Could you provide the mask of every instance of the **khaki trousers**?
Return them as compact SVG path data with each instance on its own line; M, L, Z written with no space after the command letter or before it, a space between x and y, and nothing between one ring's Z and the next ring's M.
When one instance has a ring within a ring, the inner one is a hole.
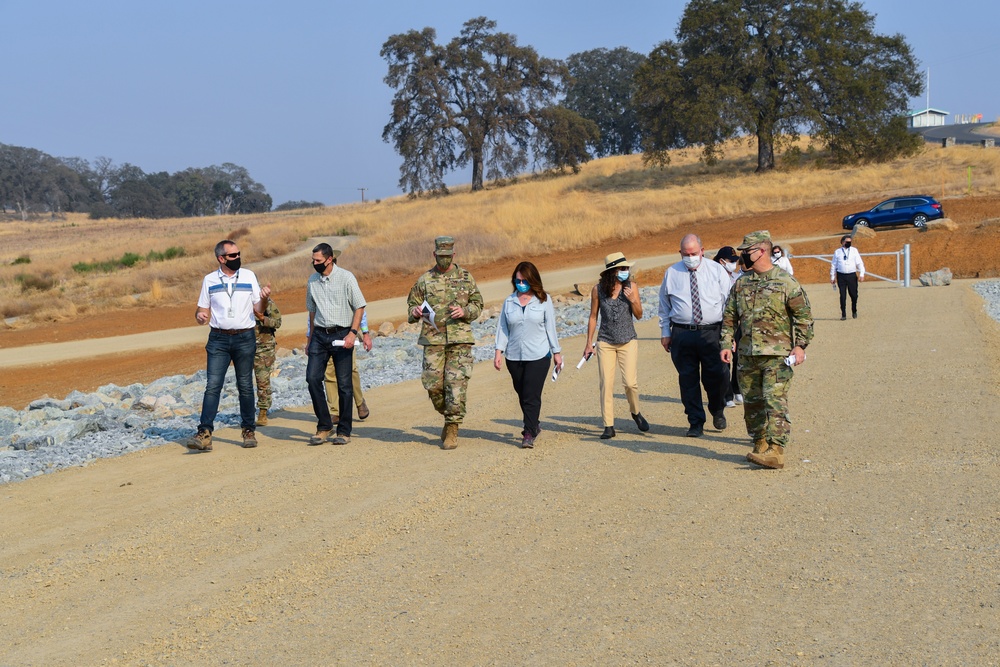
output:
M620 372L624 384L625 394L632 414L640 414L637 379L638 357L638 340L634 339L620 346L604 342L598 342L596 348L600 380L601 414L604 427L614 427L614 383L616 369Z
M331 362L327 367L325 375L326 393L330 409L331 415L339 415L338 398L338 385L334 366ZM355 405L360 407L364 401L356 359L358 355L352 355L352 382Z

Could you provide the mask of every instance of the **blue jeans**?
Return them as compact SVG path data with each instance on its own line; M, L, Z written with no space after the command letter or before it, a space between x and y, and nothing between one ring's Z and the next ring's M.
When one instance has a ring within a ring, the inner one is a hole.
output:
M309 345L306 377L308 388L317 422L317 431L328 431L333 429L332 419L326 397L324 385L327 366L332 357L337 380L339 414L336 435L350 436L352 431L353 401L352 367L354 350L338 346L333 346L333 341L344 339L349 332L346 328L335 334L329 334L324 329L313 329Z
M242 429L255 430L255 393L253 377L253 366L256 349L255 333L252 328L239 334L231 335L211 331L206 348L207 355L207 381L203 401L199 427L210 432L214 430L214 420L218 412L221 392L230 362L234 365L239 396L241 423Z

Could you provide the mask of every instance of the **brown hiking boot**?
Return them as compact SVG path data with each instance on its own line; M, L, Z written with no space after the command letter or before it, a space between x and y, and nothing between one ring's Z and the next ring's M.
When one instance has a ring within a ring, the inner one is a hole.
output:
M268 418L267 409L261 408L258 415L256 422L256 426L266 426L268 423Z
M764 453L767 449L769 445L765 439L754 440L753 448L752 452L747 454L746 460L751 462L751 454L759 455Z
M318 445L322 444L330 437L333 432L332 430L317 430L316 434L309 439L309 445Z
M784 466L784 454L783 447L775 445L771 445L768 449L761 454L750 453L747 458L752 463L768 468L775 469L782 469Z
M195 436L194 436L186 443L186 447L191 450L200 451L212 451L212 433L205 429L199 429Z
M255 435L255 431L250 429L242 429L242 440L243 438L242 447L245 448L252 448L257 447L258 444Z
M459 423L446 423L444 428L443 437L441 448L447 450L455 449L458 445L458 437Z

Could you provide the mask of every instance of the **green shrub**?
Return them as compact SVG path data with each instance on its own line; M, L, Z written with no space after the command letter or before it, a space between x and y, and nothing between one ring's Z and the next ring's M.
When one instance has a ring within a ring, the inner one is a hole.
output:
M16 258L12 263L13 265L30 264L31 260L29 256L23 255Z

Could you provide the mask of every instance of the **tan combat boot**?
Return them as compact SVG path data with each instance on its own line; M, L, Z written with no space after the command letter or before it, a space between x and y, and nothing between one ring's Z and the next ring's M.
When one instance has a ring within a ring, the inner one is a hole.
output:
M455 449L458 445L458 436L459 424L455 423L446 423L444 430L444 435L441 447L446 450Z
M751 462L764 467L774 469L782 469L784 466L784 452L783 447L776 445L771 445L766 451L761 454L750 453L747 458Z
M762 438L763 439L755 440L754 443L752 453L748 453L746 459L752 462L751 455L756 455L763 454L767 449L769 445L766 440Z
M267 409L261 408L259 412L256 422L256 426L265 426L268 424L268 420Z

